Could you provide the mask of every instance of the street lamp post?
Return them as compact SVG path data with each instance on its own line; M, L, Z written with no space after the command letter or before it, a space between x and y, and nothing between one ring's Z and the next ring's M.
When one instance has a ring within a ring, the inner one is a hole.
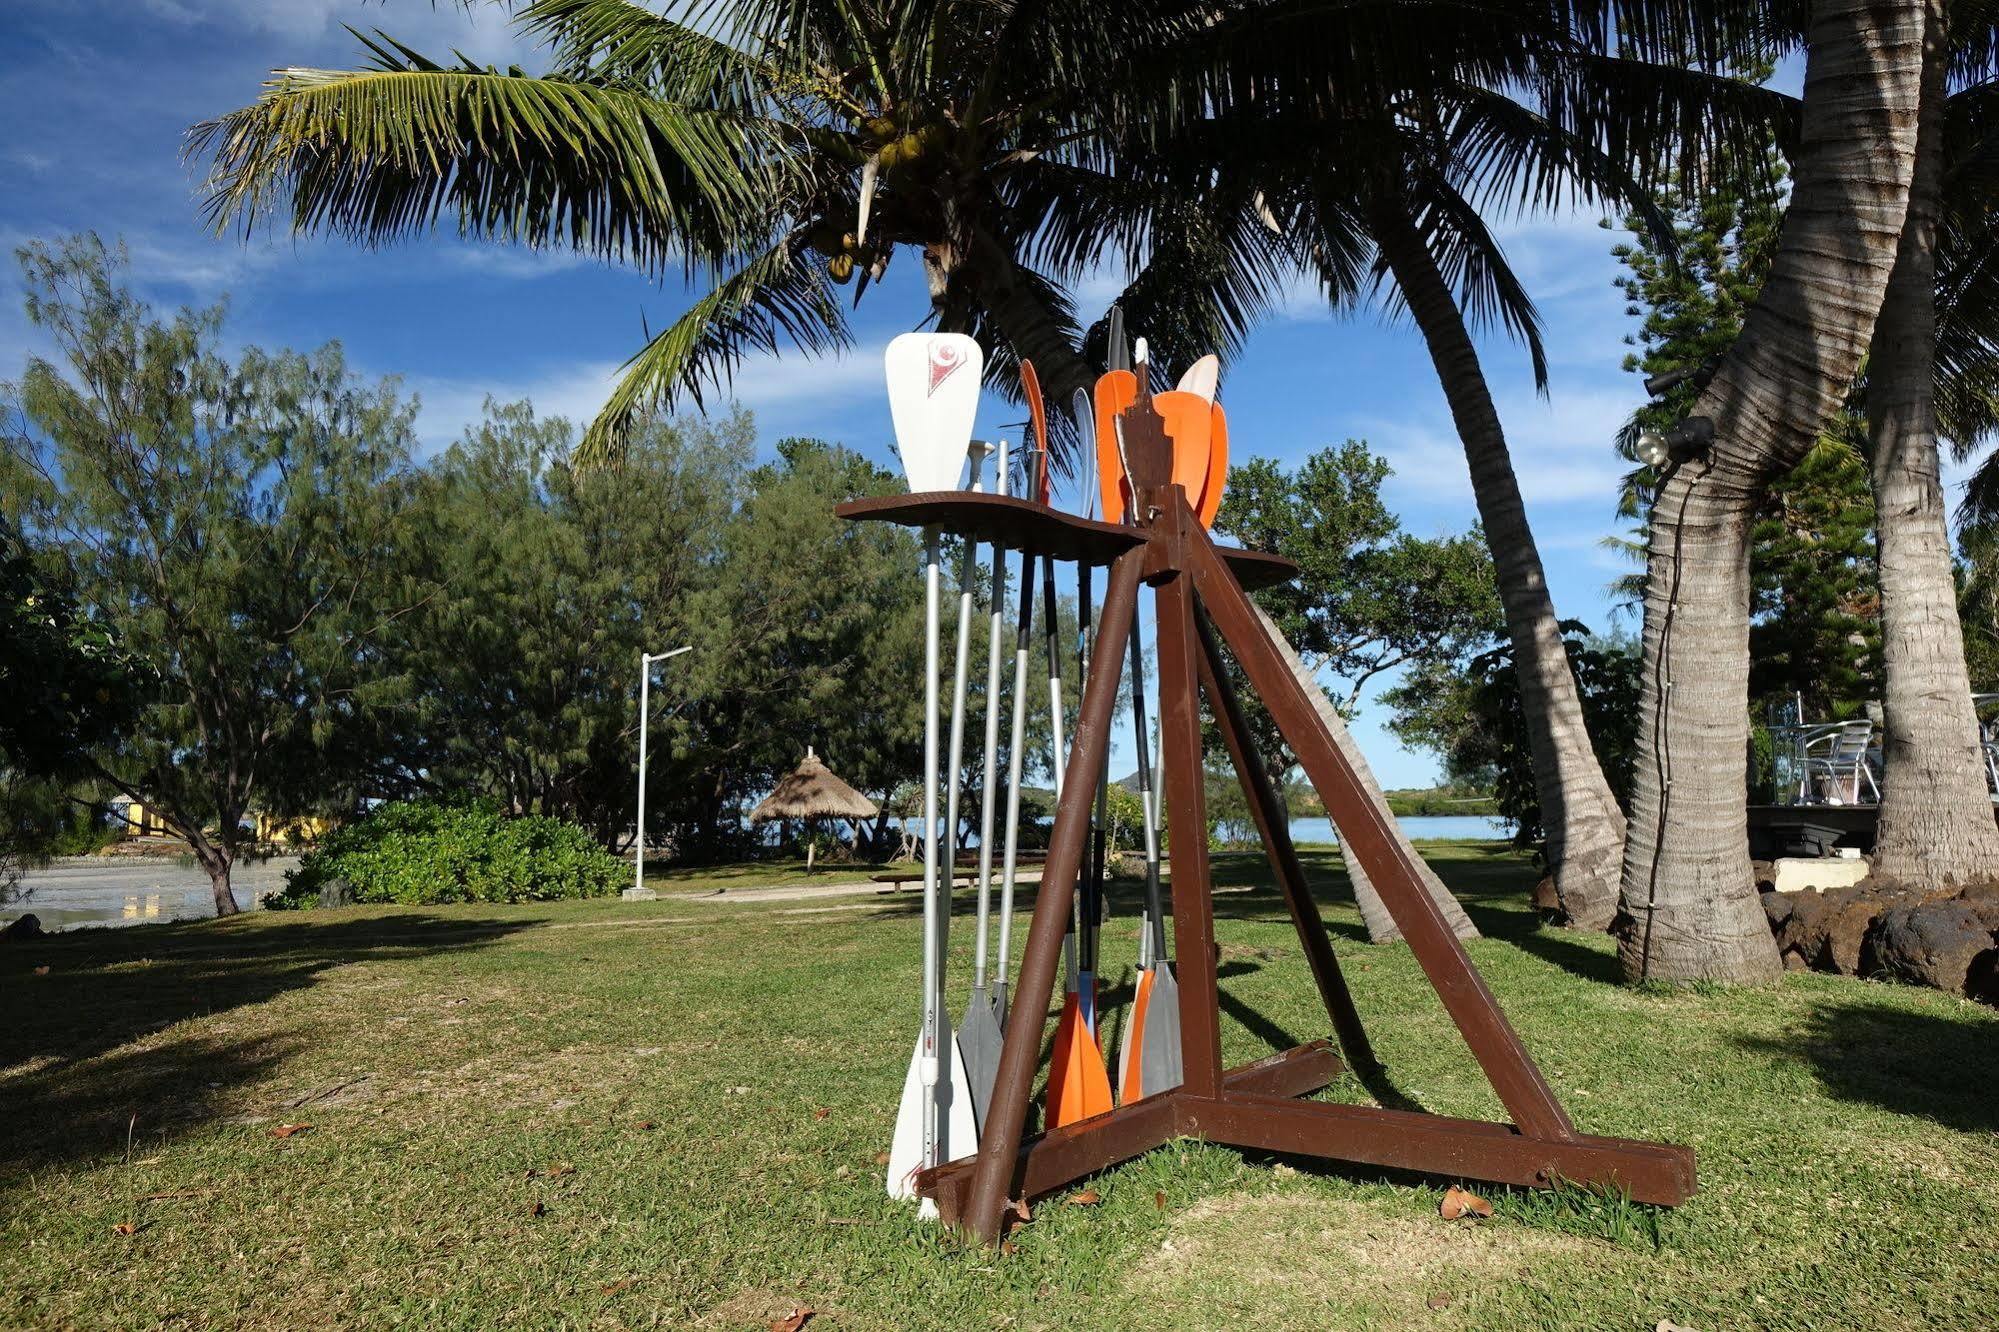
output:
M628 900L652 900L658 895L645 887L643 881L645 801L649 710L649 690L651 669L654 664L691 650L689 645L658 654L641 653L640 737L637 786L637 817L634 848L635 865L633 886L621 895Z

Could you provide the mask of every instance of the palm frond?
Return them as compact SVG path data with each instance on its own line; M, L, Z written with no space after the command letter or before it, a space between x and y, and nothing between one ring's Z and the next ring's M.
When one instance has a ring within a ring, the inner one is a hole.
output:
M383 37L374 43L379 67L355 71L281 70L255 104L195 127L189 136L192 155L213 157L204 213L218 231L238 217L247 228L286 204L295 230L330 230L373 245L429 230L448 211L464 235L541 246L564 246L660 274L673 261L714 260L763 229L790 173L771 129L755 119L664 102L633 89L471 66L443 69Z
M684 394L698 406L703 402L703 386L726 387L749 351L778 352L782 340L813 355L840 351L851 345L851 335L821 261L789 235L719 282L672 324L651 339L626 365L607 403L588 430L576 454L580 463L593 464L619 459L638 421L646 414Z
M630 0L533 0L515 11L513 22L522 35L538 40L549 49L554 71L568 78L641 86L653 95L685 106L747 113L755 109L770 86L772 70L755 55Z
M1468 325L1474 328L1497 326L1521 343L1529 354L1536 390L1547 391L1548 367L1539 312L1477 208L1447 181L1431 179L1414 188L1410 196L1417 228L1447 283L1451 286ZM1399 290L1387 295L1389 309L1400 312L1404 307Z

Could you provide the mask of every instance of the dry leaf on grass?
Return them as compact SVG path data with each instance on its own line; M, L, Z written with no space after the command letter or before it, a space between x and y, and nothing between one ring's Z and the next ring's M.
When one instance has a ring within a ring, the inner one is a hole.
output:
M637 1278L627 1278L605 1284L600 1288L602 1293L607 1296L618 1294L633 1287L637 1284Z
M885 1166L889 1163L890 1155L888 1152L884 1151L877 1154L875 1161L876 1166Z
M547 1210L546 1204L540 1200L536 1200L533 1204L529 1215L535 1217L539 1217L545 1214Z
M281 1124L271 1130L271 1136L278 1139L285 1139L313 1128L310 1123L295 1123L293 1124Z
M123 1236L129 1236L136 1233L136 1227L131 1223L117 1223L112 1228L115 1234Z
M1155 1191L1154 1201L1156 1208L1164 1210L1167 1204L1167 1196L1163 1190Z
M1455 1220L1462 1217L1487 1218L1493 1214L1493 1206L1488 1200L1452 1185L1446 1192L1440 1205L1440 1215L1446 1220Z
M1070 1201L1072 1205L1087 1206L1098 1204L1101 1200L1101 1196L1095 1189L1085 1189L1071 1196Z
M768 1325L770 1332L798 1332L815 1314L814 1310L805 1306L796 1306L791 1314L771 1321Z
M819 1107L814 1109L812 1113L815 1120L825 1120L830 1115L830 1108L826 1107Z
M1000 1247L1001 1253L1006 1256L1011 1256L1018 1253L1018 1245L1011 1241L1003 1241Z
M1453 1301L1454 1297L1447 1293L1437 1293L1428 1297L1425 1304L1430 1310L1440 1311L1448 1307Z
M1031 1222L1033 1214L1031 1208L1025 1198L1008 1200L1004 1206L1016 1217L1018 1224L1026 1224Z
M556 1178L575 1173L577 1168L572 1164L565 1162L556 1162L549 1165L544 1173L550 1178Z
M641 1131L650 1131L656 1128L656 1122L649 1119L638 1123L637 1128Z

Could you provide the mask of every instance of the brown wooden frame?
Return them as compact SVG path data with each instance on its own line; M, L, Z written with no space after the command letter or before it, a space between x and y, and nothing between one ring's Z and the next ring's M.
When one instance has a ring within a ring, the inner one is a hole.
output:
M1428 893L1382 806L1370 797L1254 612L1244 583L1268 584L1289 567L1280 559L1216 547L1176 485L1141 485L1135 506L1142 526L1118 529L997 497L920 495L842 504L843 516L917 526L938 523L969 538L1112 567L1058 807L978 1153L920 1174L918 1191L935 1199L944 1220L990 1243L998 1239L1009 1199L1036 1197L1185 1135L1248 1149L1524 1186L1571 1182L1620 1190L1636 1201L1678 1205L1696 1188L1690 1148L1578 1133ZM1286 812L1258 762L1221 651L1223 643L1271 715L1340 830L1344 851L1364 869L1513 1122L1462 1120L1407 1110L1299 1100L1335 1080L1344 1065L1330 1043L1319 1039L1235 1069L1223 1068L1205 812L1200 695L1205 690L1341 1048L1358 1073L1372 1074L1376 1061L1288 833ZM1023 1135L1096 787L1108 756L1117 692L1141 582L1156 589L1165 811L1174 849L1171 890L1185 1077L1180 1087L1031 1138Z

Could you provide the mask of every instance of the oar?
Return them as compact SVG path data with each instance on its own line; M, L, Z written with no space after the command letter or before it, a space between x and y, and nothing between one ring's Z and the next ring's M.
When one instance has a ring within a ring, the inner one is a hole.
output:
M1143 654L1135 633L1130 647L1135 733L1145 828L1147 863L1145 936L1141 939L1141 970L1124 1041L1120 1049L1120 1100L1125 1104L1179 1085L1183 1080L1178 985L1167 957L1163 901L1159 880L1157 787L1147 760L1148 737L1144 713ZM1121 418L1112 418L1117 456L1121 461L1125 453ZM1142 377L1150 373L1141 339L1137 374Z
M943 905L939 893L937 808L939 691L939 583L938 532L926 529L926 599L923 990L921 1027L903 1089L885 1180L891 1197L913 1197L916 1172L949 1160L977 1144L966 1077L943 1004ZM885 359L891 410L903 465L913 493L952 489L960 483L976 413L983 356L975 340L959 334L905 334L891 341ZM935 1215L934 1203L924 1200L924 1215Z
M1219 403L1212 405L1209 438L1210 455L1209 468L1204 490L1198 505L1198 517L1204 527L1211 526L1220 508L1227 479L1229 451L1226 412Z
M1077 901L1079 961L1077 979L1079 1018L1093 1039L1101 1047L1097 1008L1096 945L1101 917L1103 821L1107 810L1107 789L1104 778L1100 775L1092 818L1091 838L1085 843L1090 853L1082 868L1082 885ZM1089 676L1093 611L1092 566L1086 561L1079 561L1077 575L1078 601L1078 689L1084 688ZM1094 517L1098 498L1090 474L1094 466L1094 451L1080 449L1079 484L1086 517ZM1080 426L1089 419L1086 400L1080 412L1072 398L1072 410ZM1084 398L1079 389L1074 398Z
M993 997L994 1014L1003 1027L1007 1016L1011 934L1014 912L1021 786L1024 752L1024 723L1029 704L1028 682L1031 648L1034 554L1023 550L1021 559L1010 738L1006 827L1000 915Z
M1210 354L1199 358L1185 371L1176 385L1176 390L1195 394L1213 403L1218 389L1220 366L1218 356Z
M959 597L949 758L945 771L948 781L943 841L943 919L939 942L948 942L950 909L955 882L959 804L963 766L964 717L967 691L973 597L972 578L976 565L976 543L968 540L963 545L958 581ZM975 440L969 444L970 472L967 488L975 493L983 490L981 475L984 460L994 447L985 441Z
M958 1028L959 1047L965 1062L975 1119L983 1132L986 1109L996 1077L1003 1036L988 985L988 943L991 908L992 847L996 791L994 778L1000 717L1002 670L1001 634L1005 594L1004 550L996 543L993 548L989 617L989 643L981 801L976 935L973 980L965 1014ZM1009 493L1008 444L1002 439L997 452L996 489L1001 496ZM1002 952L1000 975L1005 976L1006 966Z
M1148 754L1142 649L1134 633L1130 648L1134 728L1146 852L1145 918L1141 949L1141 967L1119 1060L1120 1101L1127 1103L1180 1084L1182 1080L1180 1022L1177 985L1166 952L1163 900L1160 887L1156 796Z

